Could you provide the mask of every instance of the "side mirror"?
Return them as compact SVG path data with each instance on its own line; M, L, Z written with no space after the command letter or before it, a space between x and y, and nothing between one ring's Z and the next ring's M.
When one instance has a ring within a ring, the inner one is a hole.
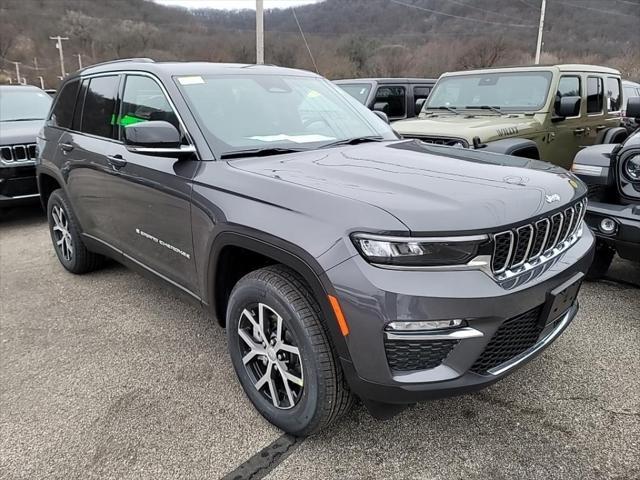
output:
M640 97L632 97L628 99L627 104L626 113L626 117L633 118L640 118Z
M426 101L426 99L425 98L421 98L415 101L415 114L417 117L421 111Z
M580 109L581 97L577 96L566 96L561 98L559 106L556 111L557 117L564 118L571 117L579 115Z
M373 110L374 111L386 113L386 112L388 108L388 102L377 102L375 103L374 103L372 111Z
M373 110L374 115L375 114L381 119L388 124L390 124L390 122L388 116L382 111L377 110Z
M134 146L162 148L179 148L180 144L180 134L176 128L169 122L159 121L149 121L132 124L125 126L124 131L125 144L128 146Z

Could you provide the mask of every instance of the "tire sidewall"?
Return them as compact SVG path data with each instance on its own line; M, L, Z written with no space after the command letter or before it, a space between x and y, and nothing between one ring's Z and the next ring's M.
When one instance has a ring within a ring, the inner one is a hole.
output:
M82 243L75 225L74 217L62 192L58 189L50 195L47 206L47 217L50 235L54 250L61 264L68 270L72 272L76 270L78 265L78 251ZM67 218L68 228L73 244L73 254L70 260L65 259L56 243L55 235L53 230L54 224L52 213L54 206L57 206L63 210Z
M268 283L252 278L241 282L232 293L228 304L227 323L228 346L232 363L243 389L256 408L269 422L290 433L302 434L313 429L322 408L321 402L325 387L318 373L317 357L298 312L290 305L276 288ZM239 337L237 331L240 316L244 308L254 303L264 303L281 315L284 323L294 336L301 354L304 382L302 396L294 407L286 410L278 409L256 390L244 366L239 346Z

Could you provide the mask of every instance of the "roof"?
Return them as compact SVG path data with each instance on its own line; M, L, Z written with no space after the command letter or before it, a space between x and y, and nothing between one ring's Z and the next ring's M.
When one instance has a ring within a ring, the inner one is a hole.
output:
M136 58L112 61L90 66L73 74L73 76L110 72L115 72L128 70L141 71L167 75L212 75L229 74L240 75L244 74L251 75L259 74L266 75L281 75L285 74L299 76L316 76L316 74L308 71L268 65L222 63L200 62L156 62L147 58Z
M640 87L640 83L635 82L628 80L624 80L623 78L622 83L623 87L625 86Z
M583 72L604 73L616 75L620 75L619 71L608 67L582 64L559 64L555 65L527 65L517 66L495 67L483 69L470 70L466 71L447 72L442 75L446 76L454 74L458 75L463 74L472 74L496 71L512 71L535 70L543 70L556 69L562 72Z
M334 80L334 83L340 84L341 83L364 83L362 82L370 83L374 82L381 83L401 83L435 83L438 79L430 78L409 78L411 77L403 78L392 78L389 77L385 78L360 78L342 79Z
M5 85L7 84L3 85L0 85L0 89L22 90L33 90L42 91L39 87L31 85L23 85L11 84Z

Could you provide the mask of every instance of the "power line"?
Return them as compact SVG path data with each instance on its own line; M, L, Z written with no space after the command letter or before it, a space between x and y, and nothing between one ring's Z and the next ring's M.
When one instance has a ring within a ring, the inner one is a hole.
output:
M627 13L613 12L615 11L596 9L598 8L588 7L583 5L575 4L559 0L556 0L556 3L558 3L572 7L576 8L580 8L605 14L622 16L627 17L629 16L636 17L635 15L630 15Z
M640 3L632 2L634 1L624 0L615 0L619 2L640 7Z
M539 10L539 7L531 4L524 0L517 0L521 3L533 9L538 10Z
M473 18L451 14L423 7L416 5L405 3L398 0L389 0L390 2L407 7L416 9L436 14L469 21L483 23L488 24L505 26L521 28L538 28L534 25L526 24L517 24L498 22Z
M465 8L477 10L494 15L497 15L502 16L507 18L511 18L514 16L510 15L485 9L483 8L474 6L457 0L445 0L445 1L459 5L464 6Z

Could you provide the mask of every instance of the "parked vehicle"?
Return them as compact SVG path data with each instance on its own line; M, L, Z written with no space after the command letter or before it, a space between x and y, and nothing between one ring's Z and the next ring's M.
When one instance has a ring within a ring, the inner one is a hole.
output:
M372 110L382 112L391 120L397 120L414 117L419 114L435 83L436 79L416 78L366 78L362 79L346 79L334 81L337 85L361 103Z
M640 97L640 84L626 80L622 80L623 94L625 105L627 104L627 100L631 98L635 98ZM623 125L627 128L629 132L633 132L637 128L640 126L640 125L633 116L628 115L624 108L622 112L622 117Z
M37 87L16 85L1 85L0 90L0 209L28 202L37 202L38 194L35 171L36 147L36 135L41 128L49 110L51 99L48 95Z
M586 221L597 236L595 259L589 271L589 277L596 279L605 275L616 252L623 258L640 263L640 128L621 144L595 146L584 149L576 157L572 169L589 187L589 199L586 216ZM628 102L627 115L640 120L640 97L631 97Z
M416 138L429 143L451 145L544 160L569 169L576 154L581 148L594 144L619 143L629 134L621 126L622 95L620 73L610 68L585 65L555 65L500 68L447 73L441 76L418 118L393 123L394 129L406 138Z
M582 224L587 187L567 171L543 162L398 139L389 125L330 82L309 72L269 66L196 63L154 63L148 59L112 62L82 70L65 80L43 132L38 176L42 201L46 205L53 246L60 262L71 273L85 273L98 268L106 255L169 285L212 314L226 329L231 360L243 389L258 411L277 427L299 436L314 433L343 415L357 394L375 416L386 416L415 401L477 390L504 377L552 343L575 317L580 283L592 260L594 237Z

